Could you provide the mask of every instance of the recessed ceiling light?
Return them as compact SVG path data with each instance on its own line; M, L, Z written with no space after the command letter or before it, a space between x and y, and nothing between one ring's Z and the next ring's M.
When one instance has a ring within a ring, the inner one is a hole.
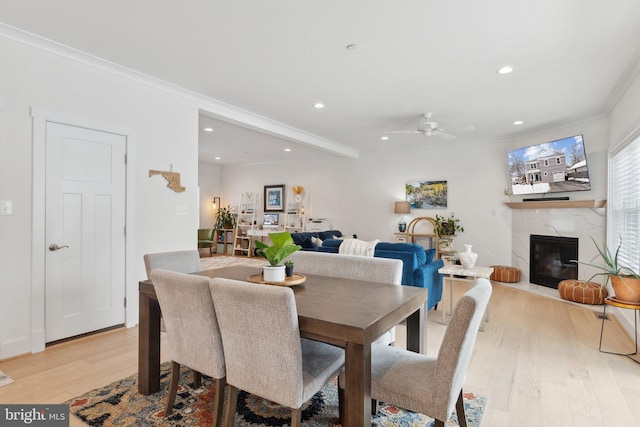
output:
M387 140L390 138L387 136L383 136L382 135L381 140Z
M216 155L215 160L221 160L221 157L217 156Z
M522 125L524 122L521 120L517 120L513 122L513 125Z
M500 68L497 72L500 74L508 74L514 71L514 69L512 66L508 66L508 65Z
M203 129L204 131L208 132L212 132L214 129L210 127L207 127Z
M291 152L291 149L289 148L285 148L284 151L287 152Z
M315 107L313 108L320 109L324 108L324 104L321 102L316 102L313 106Z

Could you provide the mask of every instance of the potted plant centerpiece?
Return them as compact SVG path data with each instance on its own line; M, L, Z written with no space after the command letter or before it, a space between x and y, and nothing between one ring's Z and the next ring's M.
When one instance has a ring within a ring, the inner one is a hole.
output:
M455 217L454 213L452 212L449 218L435 214L435 233L437 234L439 241L439 249L442 251L453 251L453 240L457 232L464 232L464 228L460 224L459 219Z
M256 249L256 255L264 258L268 261L269 265L263 268L264 281L269 282L285 282L285 265L282 263L288 256L302 248L300 245L296 245L288 231L272 233L268 235L272 242L271 247L258 239L254 242Z
M602 248L592 239L602 260L602 264L594 264L574 260L578 263L596 268L601 271L592 275L586 282L590 282L595 276L604 276L605 280L601 287L605 288L610 280L617 300L636 304L640 303L640 276L630 268L621 264L618 257L622 241L620 237L620 242L614 254L612 254L606 242L603 242Z

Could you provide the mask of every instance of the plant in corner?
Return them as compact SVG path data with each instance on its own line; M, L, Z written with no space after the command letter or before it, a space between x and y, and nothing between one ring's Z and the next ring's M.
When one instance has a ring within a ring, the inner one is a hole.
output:
M613 255L605 241L600 248L593 238L591 238L602 260L602 264L596 264L572 260L581 264L590 266L601 271L594 274L586 281L589 282L597 276L603 276L605 280L601 287L605 288L610 279L615 294L615 298L621 301L635 303L640 303L640 276L630 268L619 263L619 253L622 242L622 237L620 237L620 242Z
M229 205L226 207L221 207L215 212L214 217L215 221L214 226L214 230L231 229L235 228L237 221L238 216L236 208Z
M284 282L285 266L281 264L288 256L302 248L300 245L296 245L288 231L271 233L268 235L273 244L270 246L259 240L254 241L256 249L256 255L264 258L269 262L269 266L263 268L264 280L268 282ZM272 276L272 271L275 276Z

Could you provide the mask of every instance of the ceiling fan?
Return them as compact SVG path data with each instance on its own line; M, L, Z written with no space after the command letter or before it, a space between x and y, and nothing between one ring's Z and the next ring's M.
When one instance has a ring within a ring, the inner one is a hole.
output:
M429 137L434 136L449 140L457 138L455 136L448 133L443 129L439 127L437 122L431 120L432 116L432 113L424 113L420 118L416 130L398 131L393 131L383 132L386 134L401 134L405 133L422 134ZM460 130L472 130L476 127L470 126Z

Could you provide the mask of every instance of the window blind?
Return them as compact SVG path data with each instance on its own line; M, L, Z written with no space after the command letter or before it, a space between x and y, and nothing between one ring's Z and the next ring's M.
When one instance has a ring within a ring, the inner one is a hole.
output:
M619 264L629 267L637 273L640 271L640 143L640 136L612 155L609 164L609 193L608 197L609 211L609 230L607 239L610 250L615 254L615 250L620 246L618 257Z

